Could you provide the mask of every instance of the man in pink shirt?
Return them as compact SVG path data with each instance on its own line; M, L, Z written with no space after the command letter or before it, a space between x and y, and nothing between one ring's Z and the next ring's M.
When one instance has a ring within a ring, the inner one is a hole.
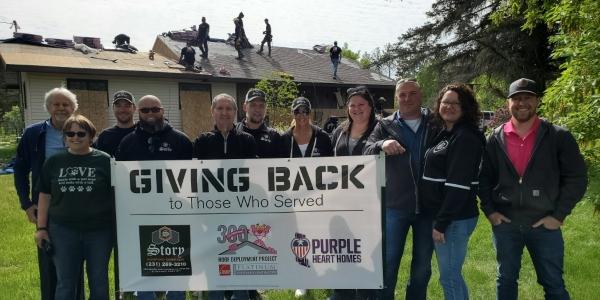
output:
M584 195L587 185L586 166L575 139L566 129L539 118L537 113L541 92L536 82L529 79L522 78L510 84L508 96L508 107L512 116L510 121L496 128L488 139L484 155L480 183L480 195L482 209L492 225L493 237L498 264L497 285L497 299L518 299L518 280L523 250L526 246L533 261L539 283L543 286L546 299L570 299L562 277L563 271L564 243L560 227L575 205Z

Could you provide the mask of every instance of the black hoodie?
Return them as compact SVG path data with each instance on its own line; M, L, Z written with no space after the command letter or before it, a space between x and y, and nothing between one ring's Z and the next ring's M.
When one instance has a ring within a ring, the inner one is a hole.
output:
M281 136L281 157L327 157L333 155L331 141L327 133L317 126L311 124L312 130L312 135L307 148L305 156L303 156L297 143L293 137L293 126Z
M115 155L116 160L129 161L164 160L187 160L192 159L192 143L184 133L173 128L167 122L162 129L152 133L143 130L138 123L134 131L125 136L119 145Z

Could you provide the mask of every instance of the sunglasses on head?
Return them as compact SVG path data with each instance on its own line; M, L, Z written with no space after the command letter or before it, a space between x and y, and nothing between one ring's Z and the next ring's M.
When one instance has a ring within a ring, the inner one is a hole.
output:
M139 111L146 114L151 112L153 113L157 113L161 111L161 107L152 107L150 108L140 108Z
M348 88L346 92L350 95L350 94L361 93L366 93L367 91L366 87L360 86L359 87L349 88Z
M78 132L71 131L67 131L63 133L68 137L74 137L76 135L81 138L85 137L87 134L87 132L83 131L76 131Z

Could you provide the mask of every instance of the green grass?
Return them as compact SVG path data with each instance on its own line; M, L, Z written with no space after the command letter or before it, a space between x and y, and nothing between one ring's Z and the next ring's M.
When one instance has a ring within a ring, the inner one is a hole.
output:
M11 175L2 175L0 179L0 236L2 240L0 244L0 299L39 299L39 289L37 261L33 238L34 226L26 221L25 214L20 210ZM565 278L568 289L573 299L599 299L600 277L600 233L597 229L600 225L600 218L593 213L593 205L588 202L579 203L573 213L566 221L563 231L566 245L565 262ZM470 241L469 253L463 271L473 299L495 299L495 271L496 265L492 243L490 225L484 218L480 218L478 225ZM543 291L536 281L536 277L529 257L525 253L520 278L520 299L543 299ZM404 286L407 278L411 251L409 242L402 261L396 294L398 299L402 299L404 294ZM438 279L437 265L434 258L432 279L429 285L429 299L442 299L443 295ZM294 299L292 290L270 291L263 295L267 299L281 300ZM325 299L329 291L314 290L304 299ZM187 299L195 299L189 295ZM593 181L590 185L599 183ZM128 296L124 299L132 299Z

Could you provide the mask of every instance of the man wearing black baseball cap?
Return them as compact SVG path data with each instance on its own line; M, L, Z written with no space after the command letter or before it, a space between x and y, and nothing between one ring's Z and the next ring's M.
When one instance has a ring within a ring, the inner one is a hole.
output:
M279 153L280 133L276 130L274 128L268 127L265 121L267 110L266 95L261 89L252 88L247 92L243 106L243 109L245 113L245 118L240 122L236 126L238 130L246 132L253 136L257 144L257 154L259 158L275 158L279 157Z
M136 110L135 102L135 98L130 92L122 90L117 92L113 95L113 99L112 103L113 113L117 122L115 126L104 130L99 135L94 147L112 156L113 157L122 138L134 130L134 114Z
M512 116L509 121L495 129L488 139L483 160L479 189L482 209L492 225L493 238L498 262L497 287L497 299L518 299L518 280L523 249L527 248L534 264L539 283L543 286L546 299L570 299L563 278L564 241L560 229L565 219L571 212L576 203L582 198L587 187L587 176L585 163L575 140L566 129L539 118L537 112L541 94L538 84L531 79L521 78L510 84L508 95L508 107Z

